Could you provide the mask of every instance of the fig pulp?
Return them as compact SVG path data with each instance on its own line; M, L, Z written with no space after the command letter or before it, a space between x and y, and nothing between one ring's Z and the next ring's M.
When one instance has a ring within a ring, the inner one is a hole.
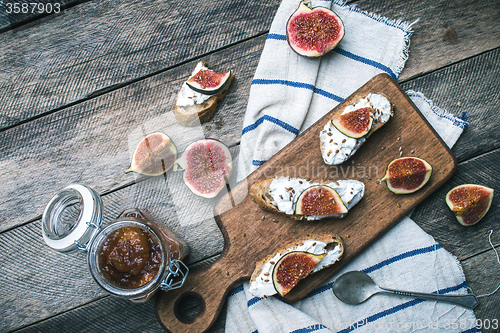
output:
M332 120L333 125L341 132L346 135L352 138L360 138L367 134L370 130L373 124L372 109L369 107L365 107L343 114L337 117Z
M466 184L455 187L446 194L446 202L455 215L457 219L462 225L467 226L473 225L480 221L487 213L491 205L493 198L494 190L485 186L470 184Z
M184 169L183 179L185 183L193 193L199 196L207 198L213 198L224 188L232 169L232 158L228 147L219 141L214 139L203 139L193 143L188 146L181 156L175 163L174 170Z
M223 73L218 73L212 70L204 69L200 69L197 73L192 76L186 83L191 89L197 92L207 95L212 95L216 94L222 90L230 80L232 73L231 71Z
M300 2L298 9L292 14L287 23L286 30L287 41L293 50L301 55L309 57L319 57L334 49L344 36L344 26L342 21L334 12L327 8L323 7L316 7L312 8L310 1L305 0Z
M124 171L127 173L133 171L144 175L153 176L161 175L170 169L173 165L177 157L177 148L170 138L165 134L157 132L148 135L140 141L133 155L132 162L130 168Z
M415 192L424 186L428 181L432 172L432 167L423 159L412 157L404 157L392 161L388 166L385 176L381 179L377 180L377 184L385 180L389 189L396 194L407 194Z
M303 191L299 196L296 203L295 212L298 215L303 215L326 216L338 214L344 214L348 211L338 193L331 187L323 185L315 185Z
M273 283L276 290L281 296L286 295L292 288L296 286L299 281L311 273L317 265L327 254L323 254L317 255L306 252L295 251L287 254L280 258L273 270Z

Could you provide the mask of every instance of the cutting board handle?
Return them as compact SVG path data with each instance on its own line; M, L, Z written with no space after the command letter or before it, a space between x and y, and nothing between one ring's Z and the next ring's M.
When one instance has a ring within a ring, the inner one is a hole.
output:
M237 275L230 273L221 261L226 261L221 258L208 268L191 271L182 288L161 293L156 303L155 311L157 318L164 328L170 332L178 333L191 332L202 332L207 330L213 323L216 319L232 286L240 279Z

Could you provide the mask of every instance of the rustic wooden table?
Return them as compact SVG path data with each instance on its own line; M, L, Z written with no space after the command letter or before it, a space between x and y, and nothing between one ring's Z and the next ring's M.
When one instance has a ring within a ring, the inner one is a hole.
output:
M88 270L84 253L62 254L51 250L42 240L40 229L41 215L46 204L58 190L71 183L84 184L96 190L105 201L104 223L113 220L120 211L133 205L147 209L177 232L187 231L173 217L172 207L163 200L172 190L123 172L130 163L130 133L140 126L171 112L178 88L200 59L219 69L233 68L237 78L214 118L203 126L204 136L221 139L237 153L250 84L279 0L245 1L190 1L176 2L151 0L135 1L60 1L60 12L49 15L24 14L19 1L20 14L8 13L15 1L0 1L0 208L0 331L44 332L61 331L112 332L163 331L154 314L154 300L138 306L109 296L93 280ZM466 228L458 224L444 202L445 193L454 186L465 183L478 183L500 190L500 122L498 118L500 87L500 3L496 0L472 1L352 0L360 9L411 22L420 17L411 40L410 57L398 81L403 88L421 91L438 105L457 115L464 115L470 124L452 150L460 164L454 177L414 211L412 217L420 226L460 260L470 288L477 294L489 293L500 283L500 266L487 238L491 229L493 245L500 248L499 195L495 196L490 212L478 225ZM223 248L222 234L211 221L185 237L191 247L190 266L196 268L212 263ZM500 319L500 297L499 293L482 299L474 313L485 323ZM211 331L223 331L225 314L223 310ZM41 11L58 11L54 2L43 0ZM483 331L495 331L485 325Z

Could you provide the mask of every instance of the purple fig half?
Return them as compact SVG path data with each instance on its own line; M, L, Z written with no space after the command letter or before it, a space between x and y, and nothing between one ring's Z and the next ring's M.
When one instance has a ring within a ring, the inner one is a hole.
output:
M334 49L344 36L344 26L342 20L330 9L323 7L316 7L312 8L311 1L305 0L300 2L298 9L292 14L287 23L286 28L286 32L287 40L291 48L297 53L303 56L310 57L319 57Z
M446 194L446 203L454 213L457 219L462 225L467 226L473 225L479 222L487 213L491 205L493 198L494 190L484 186L472 184L466 184L455 187Z
M299 215L322 216L332 216L338 214L344 214L349 212L337 192L331 187L323 185L316 185L308 188L301 193L297 199L295 210L295 214Z
M207 198L214 198L224 188L230 175L232 168L232 157L228 147L218 140L212 139L203 139L192 143L187 147L179 159L175 162L174 171L184 169L183 179L188 188L196 195Z
M232 75L232 71L222 73L218 73L212 70L205 69L201 69L197 73L190 78L186 83L191 89L197 92L207 95L212 95L216 94L222 90L226 86L230 79Z
M316 255L311 253L298 251L294 251L286 254L277 262L273 270L273 284L276 290L281 296L285 296L291 289L296 286L299 281L309 275L317 265L327 254Z
M353 138L360 138L367 134L370 130L372 126L373 122L372 112L372 108L368 107L365 107L343 114L337 117L332 120L333 125L341 132L346 135Z
M171 168L175 162L177 157L177 149L175 145L169 137L163 133L157 132L148 135L141 140L135 150L132 159L131 165L129 169L125 170L126 173L133 171L148 176L157 176L163 174Z
M404 157L393 160L388 166L385 176L381 179L377 180L377 184L385 181L389 190L396 194L405 194L414 193L425 185L428 181L432 173L432 169L431 165L422 159L414 157Z

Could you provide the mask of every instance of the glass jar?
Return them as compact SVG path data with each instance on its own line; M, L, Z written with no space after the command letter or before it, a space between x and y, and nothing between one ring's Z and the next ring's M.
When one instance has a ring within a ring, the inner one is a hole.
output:
M60 191L51 199L42 216L42 234L45 241L51 248L61 252L70 252L78 249L86 251L90 272L97 283L109 293L129 300L134 303L141 303L147 301L159 288L166 291L182 287L189 270L182 260L187 256L189 250L186 244L171 231L155 222L151 216L135 208L124 211L105 228L101 229L103 203L98 194L90 188L75 183Z

